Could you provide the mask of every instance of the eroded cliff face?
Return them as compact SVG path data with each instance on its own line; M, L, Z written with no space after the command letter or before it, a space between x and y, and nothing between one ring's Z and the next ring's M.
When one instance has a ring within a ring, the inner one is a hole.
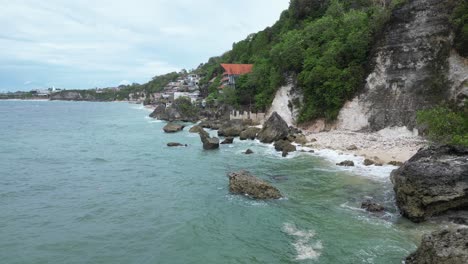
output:
M412 130L416 124L416 112L451 100L458 100L459 103L466 98L468 82L468 63L464 58L460 58L452 49L453 39L449 18L455 1L449 0L407 0L406 4L393 12L391 21L384 31L374 50L372 71L367 78L365 88L362 93L346 104L340 113L336 128L356 131L364 129L379 130L388 127L405 127Z

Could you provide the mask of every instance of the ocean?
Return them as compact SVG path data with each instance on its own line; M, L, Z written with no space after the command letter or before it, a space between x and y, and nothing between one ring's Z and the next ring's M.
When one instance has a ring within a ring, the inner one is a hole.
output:
M334 165L338 160L361 158L344 156L332 151L319 151L312 154L298 152L285 159L270 146L254 141L235 141L234 145L222 145L219 150L204 151L198 135L189 133L187 128L178 134L164 134L161 127L166 123L148 118L149 111L138 105L123 103L107 103L44 101L0 101L0 263L262 263L400 263L418 244L422 233L432 230L431 224L415 225L399 216L394 203L392 186L388 177L394 166L342 168ZM286 198L275 201L258 201L229 193L227 172L245 169L275 185ZM373 215L360 209L360 202L371 196L389 209L384 215ZM187 147L170 148L165 145L169 142L188 143ZM248 147L254 151L253 155L242 154Z

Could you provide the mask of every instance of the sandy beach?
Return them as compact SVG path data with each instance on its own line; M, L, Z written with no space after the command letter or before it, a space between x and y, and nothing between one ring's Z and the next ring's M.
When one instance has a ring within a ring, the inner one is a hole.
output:
M315 133L308 131L304 131L307 137L308 141L310 141L309 146L316 149L332 149L340 152L362 156L373 160L377 162L385 164L392 161L405 162L415 154L422 147L428 143L426 140L412 133L405 128L395 128L391 129L386 129L372 133L356 132L335 130L335 131Z

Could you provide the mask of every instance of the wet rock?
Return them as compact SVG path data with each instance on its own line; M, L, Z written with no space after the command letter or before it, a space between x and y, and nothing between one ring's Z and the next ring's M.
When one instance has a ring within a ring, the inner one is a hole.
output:
M185 144L183 144L175 142L171 142L166 144L168 145L166 146L171 147L177 147L188 146Z
M308 140L307 142L306 136L302 134L299 134L295 136L294 142L303 146L307 144Z
M199 132L200 138L203 144L203 148L206 150L209 150L218 149L220 144L219 143L219 138L215 137L210 137L208 133L205 130L201 129L203 130Z
M232 137L226 137L222 143L220 144L233 144L234 140L234 138Z
M235 137L239 136L242 131L246 129L246 126L243 120L229 120L231 121L227 121L219 127L218 134L218 136L231 137Z
M344 166L348 167L355 166L354 162L349 160L348 160L335 164L339 166Z
M442 214L449 210L463 209L468 207L468 147L454 146L432 146L421 149L416 154L400 168L392 172L391 178L396 196L396 201L402 215L415 222L421 222L433 216Z
M203 129L200 125L196 125L196 126L191 127L189 130L190 133L200 133Z
M244 154L249 155L254 153L251 149L247 149L244 153Z
M365 159L364 161L364 165L366 166L370 166L375 164L375 161L369 159Z
M369 199L361 203L361 208L364 209L369 212L381 212L385 210L384 206L380 205L382 204L377 203L372 200Z
M350 151L357 150L358 149L356 145L351 145L346 148L346 149Z
M287 137L289 133L289 128L287 124L276 111L270 117L264 124L262 129L258 134L258 139L263 143L272 143L279 140L283 139Z
M185 126L183 125L178 124L174 123L168 123L167 125L163 127L164 132L167 133L175 133L183 130Z
M403 164L402 162L396 161L391 161L387 164L390 165L401 167Z
M257 135L261 130L260 128L254 127L248 127L247 129L241 132L239 136L240 138L240 140L248 140L246 139L254 140L257 136Z
M282 156L285 157L291 152L297 151L296 146L292 145L290 141L284 140L279 140L274 143L275 150L278 151L282 152Z
M452 227L437 231L423 237L421 244L416 251L406 258L406 264L463 264L468 263L468 228Z
M282 196L278 189L273 186L269 183L252 175L249 171L240 171L238 172L233 172L228 174L229 178L229 191L234 194L243 194L248 196L254 199L278 199L282 197Z

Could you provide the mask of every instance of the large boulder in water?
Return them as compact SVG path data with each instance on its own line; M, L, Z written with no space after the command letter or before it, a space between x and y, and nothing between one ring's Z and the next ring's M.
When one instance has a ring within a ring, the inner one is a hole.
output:
M464 264L468 263L468 228L461 228L463 227L455 228L450 228L437 231L423 237L421 244L416 251L406 258L406 264Z
M274 143L275 150L282 152L282 156L285 157L291 152L295 152L297 150L296 147L297 146L292 145L290 141L286 140L279 140Z
M178 132L183 130L185 126L183 125L178 124L174 123L168 123L167 125L163 127L164 132L169 133L173 133Z
M261 130L260 128L254 127L248 127L247 129L241 132L239 136L240 140L245 140L249 139L254 140L257 136L257 135Z
M273 113L270 117L264 124L262 129L258 134L258 139L263 143L270 143L283 139L287 137L289 133L289 128L287 124L281 117L277 112L273 112Z
M449 210L466 209L468 206L468 148L459 146L431 146L420 150L408 161L400 168L392 172L391 177L396 195L396 202L402 214L406 217L415 222L421 222L432 216L439 215Z
M240 171L238 172L233 172L228 174L229 178L229 191L234 194L243 194L248 196L254 199L278 199L282 197L278 189L273 186L269 183L265 181L254 176L247 171Z
M219 148L220 142L219 138L214 137L210 137L209 133L207 132L203 129L201 129L199 133L200 138L203 144L203 148L206 150L210 150L217 149Z

